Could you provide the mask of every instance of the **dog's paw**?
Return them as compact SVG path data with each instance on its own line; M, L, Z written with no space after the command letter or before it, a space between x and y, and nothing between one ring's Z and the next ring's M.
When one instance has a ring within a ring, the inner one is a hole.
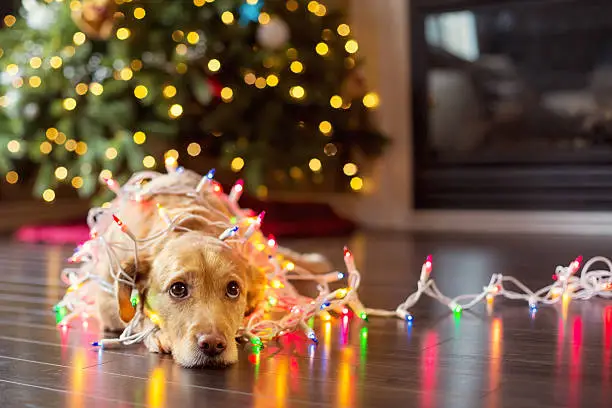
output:
M151 334L145 338L144 343L147 348L149 352L158 353L162 353L167 354L171 353L170 343L165 335L159 331L158 331Z

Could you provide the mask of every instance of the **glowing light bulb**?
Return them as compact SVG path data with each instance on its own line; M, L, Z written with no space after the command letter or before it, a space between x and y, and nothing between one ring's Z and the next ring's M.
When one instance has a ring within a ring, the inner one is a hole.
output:
M295 73L302 73L303 71L303 64L299 61L293 61L290 65L290 70Z
M344 24L340 24L337 28L337 31L340 36L344 36L345 37L349 35L350 33L350 29L349 25L342 23Z
M344 298L347 294L347 289L343 288L342 289L338 289L336 292L336 296L339 300L340 299Z
M169 108L168 113L170 118L177 118L181 116L183 112L183 107L179 104L174 104Z
M172 156L169 156L165 158L165 165L167 172L167 173L171 173L175 172L178 166L178 163L176 158Z
M142 19L146 16L146 12L144 8L140 7L138 7L134 9L133 14L135 18L139 20Z
M222 22L227 25L230 25L234 23L234 17L233 13L229 11L226 11L222 13L221 18Z
M168 99L174 97L177 93L177 88L172 85L168 85L166 86L165 86L162 92L163 96Z
M143 158L143 166L147 168L151 168L155 167L156 163L155 157L148 155Z
M350 40L348 40L345 45L345 49L348 53L353 54L357 52L359 47L357 41L356 41L352 39Z
M65 110L70 111L74 110L76 108L77 104L76 100L73 98L67 98L63 100L63 106Z
M328 54L329 52L329 48L327 44L323 42L321 42L316 45L315 49L318 55L324 56Z
M330 98L330 104L333 108L338 109L342 107L343 103L341 96L337 95L335 95Z
M47 202L51 202L54 201L56 196L55 192L51 189L45 189L42 195L43 200Z
M131 31L128 29L124 27L117 29L116 36L119 40L124 40L128 39L131 35Z
M81 32L78 32L73 35L73 41L75 45L79 46L83 44L86 40L86 38L85 34Z
M303 87L301 86L295 86L291 87L289 92L291 97L295 99L302 99L305 97L306 93Z
M208 69L212 72L216 72L220 70L221 66L221 64L219 60L215 59L211 59L208 63Z
M223 101L226 102L231 102L233 98L234 93L232 89L228 87L224 87L221 91L220 95Z
M237 172L238 172L243 168L245 164L244 160L240 157L234 157L236 158L232 159L230 166L232 171Z
M135 97L139 99L145 99L148 94L148 88L143 85L139 85L135 87L134 92Z
M322 165L320 160L316 158L314 158L309 161L309 168L314 172L318 172L322 169Z

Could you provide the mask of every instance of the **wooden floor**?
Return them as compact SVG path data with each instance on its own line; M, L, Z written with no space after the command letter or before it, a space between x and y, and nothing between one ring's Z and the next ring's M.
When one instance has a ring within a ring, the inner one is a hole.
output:
M371 318L365 326L358 318L343 326L339 321L315 326L321 343L316 347L298 336L291 336L255 355L243 350L239 364L225 370L178 368L169 357L150 354L140 346L126 349L99 351L88 345L100 336L94 320L63 330L56 328L51 308L64 292L59 282L59 270L72 248L23 245L6 242L0 245L0 407L128 407L132 406L173 407L300 407L304 406L461 408L488 407L590 407L612 407L612 303L599 300L571 303L566 314L558 307L540 308L533 317L525 303L498 300L489 314L484 306L458 317L426 298L412 311L416 319L411 326L400 320ZM611 238L487 236L426 236L365 234L348 239L363 272L362 300L371 307L394 307L415 288L421 263L428 252L434 255L434 276L443 292L453 295L480 291L493 272L514 275L533 288L548 285L556 264L567 264L577 256L612 255ZM321 250L341 266L343 239L294 242L294 247L304 250Z

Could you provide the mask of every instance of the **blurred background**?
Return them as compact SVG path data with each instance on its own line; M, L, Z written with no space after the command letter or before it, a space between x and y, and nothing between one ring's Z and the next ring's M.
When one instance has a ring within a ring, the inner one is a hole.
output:
M601 1L378 0L372 3L359 0L198 0L188 1L64 0L2 1L0 7L3 23L0 35L0 229L5 233L20 229L21 238L37 240L76 228L91 205L102 205L113 196L100 184L100 175L123 181L133 172L144 169L163 171L169 162L203 173L214 167L226 189L237 179L244 179L247 190L244 206L269 209L271 229L282 235L341 235L355 228L608 233L610 224L612 155L612 46L607 39L612 32L611 5Z

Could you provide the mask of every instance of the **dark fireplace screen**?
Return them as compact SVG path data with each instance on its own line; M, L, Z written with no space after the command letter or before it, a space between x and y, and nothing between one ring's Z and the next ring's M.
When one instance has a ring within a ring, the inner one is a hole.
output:
M415 201L418 208L471 209L577 210L612 210L612 1L472 1L414 0L411 10L414 144Z

